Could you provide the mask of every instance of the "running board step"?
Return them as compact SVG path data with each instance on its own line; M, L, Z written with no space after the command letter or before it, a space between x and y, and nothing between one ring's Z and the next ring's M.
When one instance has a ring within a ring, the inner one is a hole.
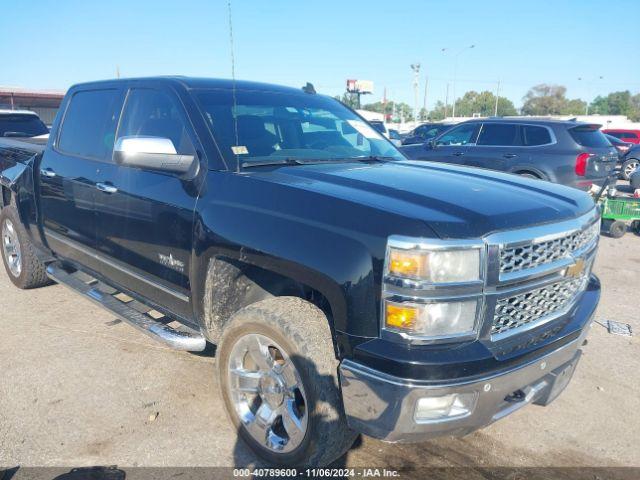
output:
M46 272L49 277L56 282L63 285L80 294L102 307L122 320L146 334L176 350L189 351L203 351L206 346L206 340L201 333L182 325L179 329L173 328L162 321L170 322L171 320L149 307L132 299L119 291L94 279L83 272L69 272L57 262L47 266Z

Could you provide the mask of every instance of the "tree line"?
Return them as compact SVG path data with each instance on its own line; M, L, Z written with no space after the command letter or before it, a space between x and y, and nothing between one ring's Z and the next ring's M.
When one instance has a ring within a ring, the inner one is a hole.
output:
M546 84L540 84L532 87L523 98L523 104L520 110L516 109L513 103L507 98L499 96L497 106L497 113L500 117L519 114L536 116L600 114L605 115L626 115L631 121L640 121L640 93L633 95L629 90L612 92L605 96L598 96L589 104L581 99L569 99L566 95L566 87L560 85ZM456 101L456 116L470 117L474 115L485 116L493 116L496 110L496 97L494 93L489 91L469 91ZM363 109L389 115L396 121L409 121L413 119L413 109L408 103L388 101L384 103L380 101L363 105ZM445 105L442 101L438 101L431 110L420 109L418 116L420 121L436 121L452 115L452 105ZM355 109L354 97L346 94L341 97L335 97Z

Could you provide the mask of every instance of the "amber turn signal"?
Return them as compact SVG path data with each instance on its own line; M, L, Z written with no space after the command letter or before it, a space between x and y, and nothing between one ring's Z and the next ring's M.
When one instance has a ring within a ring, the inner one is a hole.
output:
M398 329L413 330L415 327L419 312L417 307L406 307L387 303L386 305L385 320L386 326Z

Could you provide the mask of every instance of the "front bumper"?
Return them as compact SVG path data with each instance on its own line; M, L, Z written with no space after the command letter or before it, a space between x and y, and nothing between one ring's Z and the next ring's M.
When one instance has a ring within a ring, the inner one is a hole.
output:
M403 379L380 372L350 360L343 361L340 367L340 374L344 405L349 425L352 429L373 437L392 442L417 442L443 435L462 436L498 420L528 404L547 405L561 393L570 381L581 354L580 347L589 328L584 328L580 336L571 342L535 360L508 371L467 382L448 383L438 382L425 382ZM440 420L417 421L414 414L418 400L423 397L438 397L454 393L475 393L477 397L475 407L468 415Z

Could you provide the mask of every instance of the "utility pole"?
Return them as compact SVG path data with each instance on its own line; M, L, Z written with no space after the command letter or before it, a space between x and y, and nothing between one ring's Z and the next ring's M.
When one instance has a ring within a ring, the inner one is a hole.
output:
M495 107L494 112L494 116L498 116L498 105L499 99L500 83L500 79L497 83L496 96Z
M116 78L119 79L120 77L120 72L119 65L116 65Z
M414 95L414 123L417 123L418 114L417 109L418 111L418 95L419 81L420 63L412 64L410 66L414 73L413 83Z
M449 82L448 84L447 82L446 87L445 106L444 117L447 118L448 110L449 89Z
M423 102L423 109L425 113L426 116L427 114L427 98L428 80L428 76L425 76L425 86Z

